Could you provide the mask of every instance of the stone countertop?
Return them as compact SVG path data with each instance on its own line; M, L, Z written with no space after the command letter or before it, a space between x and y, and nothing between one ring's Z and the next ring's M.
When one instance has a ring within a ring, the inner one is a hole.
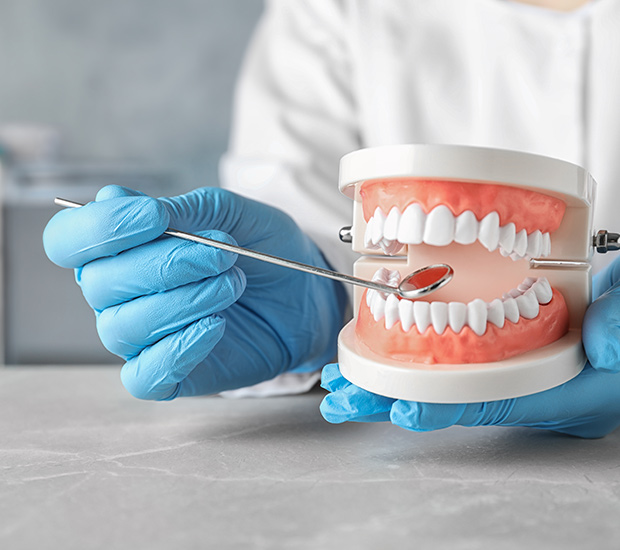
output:
M341 549L430 548L434 549L511 548L620 548L620 430L603 439L590 441L534 430L511 428L455 428L422 434L411 433L387 424L350 424L334 426L323 421L317 409L324 392L317 390L302 396L231 401L220 398L194 398L162 403L137 401L123 390L115 367L26 367L0 370L0 549L172 548Z

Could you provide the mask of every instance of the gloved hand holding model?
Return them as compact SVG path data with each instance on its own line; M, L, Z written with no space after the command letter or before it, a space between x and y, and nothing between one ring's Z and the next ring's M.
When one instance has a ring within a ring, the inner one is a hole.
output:
M46 253L57 265L76 269L76 278L90 306L95 310L99 335L106 348L126 361L121 374L124 385L135 397L165 401L180 396L210 394L255 384L291 370L304 371L318 370L335 355L336 338L343 319L346 296L340 284L201 245L161 235L167 227L195 233L264 252L324 267L326 263L317 247L284 212L218 188L203 188L178 197L155 199L116 185L101 189L94 202L78 209L61 211L50 221L43 236Z
M594 296L599 298L588 308L583 327L583 341L589 362L577 377L562 385L543 392L519 398L483 403L461 404L434 404L391 399L371 393L349 383L340 373L338 365L329 365L323 370L322 386L331 392L321 404L321 411L325 419L333 423L349 421L367 422L390 421L394 424L407 429L420 432L436 430L454 425L471 426L494 425L542 428L577 436L591 438L602 437L620 425L620 336L618 332L620 317L620 258L594 278Z

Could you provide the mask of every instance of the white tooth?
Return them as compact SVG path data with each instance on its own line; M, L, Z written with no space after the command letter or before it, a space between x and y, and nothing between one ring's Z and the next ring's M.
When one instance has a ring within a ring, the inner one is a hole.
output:
M509 297L509 298L503 300L503 304L504 308L505 318L513 323L517 323L519 319L519 309L517 304L514 298Z
M444 205L439 205L432 210L427 216L423 238L424 243L435 246L445 246L451 243L454 239L455 219L452 213L448 207Z
M518 285L517 289L523 293L532 287L533 283L536 282L536 278L528 277L522 282L522 283Z
M404 332L408 332L414 323L414 318L413 307L414 303L410 300L402 299L399 302L398 307L401 325Z
M380 292L372 290L372 294L369 294L370 298L369 297L370 303L368 304L370 309L370 310L374 318L375 314L376 306L377 302L381 300Z
M540 304L546 304L550 302L553 296L553 292L549 283L546 278L540 278L537 282L533 284L532 288Z
M385 222L384 229L384 238L391 241L395 241L397 239L398 229L399 222L401 217L400 212L396 206L394 206L390 210Z
M528 243L526 253L529 257L534 258L539 258L541 252L543 243L542 234L540 230L536 230L529 235L528 236Z
M371 306L373 298L373 294L377 292L373 289L368 289L366 295L366 303L369 308L371 308Z
M494 299L491 303L487 305L487 312L488 322L492 323L499 328L503 328L505 322L505 318L504 305L500 299Z
M388 270L388 275L386 281L387 286L397 287L401 280L401 276L399 271L397 270Z
M513 298L515 298L522 295L522 293L520 290L513 288L508 293L509 296Z
M378 282L383 284L387 284L389 280L391 272L391 271L384 267L380 267L375 273L372 278L373 283L374 282Z
M513 250L516 255L521 257L525 256L527 248L528 243L526 230L523 229L516 234L515 242Z
M365 232L364 237L364 246L369 249L372 248L371 238L372 230L372 229L374 222L373 218L370 218L367 223Z
M513 251L515 242L516 234L516 228L514 223L508 223L500 228L500 234L499 241L500 251L503 256L507 256Z
M469 210L462 212L456 219L455 226L455 234L454 238L455 242L465 245L474 243L478 237L479 225L474 213Z
M550 236L548 232L544 233L543 234L543 244L541 253L541 257L548 257L551 253L551 245Z
M487 312L486 303L480 299L476 299L467 304L467 324L478 336L482 336L486 332L487 316Z
M511 252L507 251L505 251L500 245L500 254L504 257L511 256L512 254Z
M371 234L371 243L377 246L383 237L383 233L385 221L385 216L379 206L375 211L373 216L374 222Z
M379 245L381 249L385 254L390 256L395 254L402 248L402 244L397 241L391 241L384 238L380 241Z
M467 317L467 308L466 304L459 302L450 302L448 305L449 320L449 324L451 328L455 333L459 333L463 327L466 323Z
M494 251L498 245L500 236L499 225L499 214L494 211L485 216L480 223L478 239L489 251Z
M437 334L440 335L444 332L448 323L448 304L444 302L432 302L430 305L431 322L434 329Z
M418 203L415 203L408 206L401 217L398 229L398 241L404 244L418 244L422 243L424 232L424 228L426 219L426 215Z
M533 290L529 290L521 296L515 298L521 316L527 319L533 319L538 315L539 311L539 304L535 294Z
M430 306L429 302L419 301L415 301L413 304L414 322L420 334L423 334L431 323Z
M510 256L511 260L516 261L522 260L523 258L523 256L517 255L519 254L513 252Z
M377 292L377 294L373 301L373 315L374 319L378 322L384 317L386 301L385 297L381 293Z
M385 311L384 310L385 318L385 328L389 330L393 327L395 323L399 320L399 309L398 304L399 300L395 294L389 294L386 300Z

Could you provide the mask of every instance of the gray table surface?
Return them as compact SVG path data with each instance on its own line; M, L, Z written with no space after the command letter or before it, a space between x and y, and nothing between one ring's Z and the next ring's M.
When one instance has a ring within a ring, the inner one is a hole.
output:
M431 548L435 549L510 548L620 548L620 431L600 440L587 441L534 430L507 428L454 428L426 434L411 433L387 424L350 424L334 426L323 421L317 409L323 394L319 389L303 396L232 401L219 398L194 398L165 403L142 402L129 396L121 386L116 368L42 367L0 370L0 549L75 548L289 548Z

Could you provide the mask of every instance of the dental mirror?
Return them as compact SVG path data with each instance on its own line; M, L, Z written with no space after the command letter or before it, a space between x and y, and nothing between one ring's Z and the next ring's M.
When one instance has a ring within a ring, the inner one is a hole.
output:
M394 287L380 283L354 277L349 275L287 259L260 252L170 228L168 228L164 234L221 249L230 252L269 263L363 287L370 288L381 292L392 293L406 299L416 299L427 295L446 285L452 278L454 273L452 268L446 264L435 264L419 269L403 278L398 287ZM53 201L58 205L72 208L85 206L81 203L57 197Z

